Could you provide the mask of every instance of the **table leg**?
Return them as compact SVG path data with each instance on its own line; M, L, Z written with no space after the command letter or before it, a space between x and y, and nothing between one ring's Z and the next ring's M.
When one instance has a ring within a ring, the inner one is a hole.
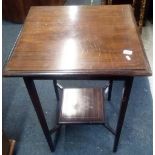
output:
M54 146L50 133L50 131L47 124L42 108L39 98L38 93L37 95L37 90L36 90L34 82L32 78L26 78L25 76L24 81L26 86L30 97L34 107L39 120L41 126L47 141L51 151L53 152L55 149L54 150Z
M56 96L57 100L58 102L59 100L59 93L57 85L57 80L53 80L53 83Z
M123 96L122 98L121 105L119 113L119 116L116 129L116 133L114 142L113 151L114 152L118 151L117 150L119 140L123 124L124 120L127 107L128 103L131 90L133 81L133 77L127 77L129 78L125 79L124 88Z
M109 84L108 97L108 101L112 100L111 99L111 95L112 91L113 80L111 80L110 79Z

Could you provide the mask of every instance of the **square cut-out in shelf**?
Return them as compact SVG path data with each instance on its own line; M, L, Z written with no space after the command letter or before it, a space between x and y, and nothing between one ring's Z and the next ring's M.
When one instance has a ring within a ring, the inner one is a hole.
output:
M59 117L59 122L60 124L75 123L104 123L104 97L102 88L69 88L63 90L62 100L60 112Z

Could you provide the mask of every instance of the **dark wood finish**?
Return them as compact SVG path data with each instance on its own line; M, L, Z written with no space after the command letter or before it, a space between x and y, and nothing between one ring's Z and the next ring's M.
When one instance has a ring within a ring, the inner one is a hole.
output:
M52 134L58 131L61 127L61 125L56 125L55 127L50 130L50 134Z
M20 36L3 73L6 76L25 76L49 75L51 76L67 74L78 74L85 73L89 75L99 74L100 76L115 75L130 75L150 75L151 73L147 59L145 55L142 43L137 30L133 14L132 9L129 5L115 5L111 6L107 5L105 6L72 6L50 7L32 7L29 13ZM124 49L132 50L132 54L123 54Z
M33 80L36 79L50 79L54 80L63 79L94 79L125 80L125 87L121 105L116 131L115 133L109 128L115 135L114 149L113 152L117 150L118 143L127 107L128 102L133 79L134 76L146 76L151 75L151 71L136 25L132 9L129 5L119 5L105 6L72 6L50 7L32 7L28 15L22 31L3 71L3 76L23 77L31 99L46 138L51 150L54 151L54 146L50 134L60 128L55 128L49 131L45 118ZM101 101L101 95L99 90L90 89L90 92L94 91L94 93L83 92L82 94L78 93L78 99L80 107L84 103L91 103L89 108L82 106L82 110L79 112L83 112L84 116L97 116L96 113L100 114L98 118L101 118L102 114L101 112L98 113L97 107L100 107L103 111ZM82 98L87 95L90 97L90 102L87 102L86 98ZM74 91L66 94L70 94L70 98L74 97ZM62 114L59 120L64 119L65 110ZM65 101L64 105L68 104L69 100ZM71 122L76 121L70 119ZM53 84L56 85L56 80ZM91 106L93 106L92 110L91 112ZM64 91L69 91L68 89Z
M75 123L73 124L80 123L104 123L103 102L102 89L98 88L79 88L73 89L75 88L70 88L68 89L64 89L63 91L62 104L60 112L59 122L60 124Z
M107 2L107 4L132 4L134 0L106 0Z
M148 19L150 20L153 25L153 0L147 0L149 1L147 6L146 13L145 20Z
M108 131L112 133L114 135L116 135L116 133L114 129L106 122L103 124L106 129L108 129Z
M24 78L24 81L28 91L30 97L34 107L40 123L45 136L51 151L53 152L55 150L54 146L50 133L50 131L47 124L43 111L41 105L35 86L33 79L29 78Z
M108 97L108 101L112 100L111 99L112 89L113 84L113 80L111 80L110 79L109 84Z
M65 1L63 0L2 0L2 13L3 19L8 20L13 22L22 23L23 23L26 17L31 6L40 6L57 5L63 5Z
M119 113L119 116L116 129L116 133L114 143L113 152L116 152L117 150L119 140L123 124L125 116L125 115L127 108L129 99L132 86L133 81L133 77L129 77L129 78L125 80L124 86L124 90L122 99Z
M56 96L57 100L58 102L59 100L59 93L57 85L57 80L53 80L53 83Z
M73 89L75 88L71 88L69 89L64 89L63 91L62 104L60 112L59 122L60 124L75 123L103 123L104 121L103 106L103 102L102 89L98 88L79 88Z

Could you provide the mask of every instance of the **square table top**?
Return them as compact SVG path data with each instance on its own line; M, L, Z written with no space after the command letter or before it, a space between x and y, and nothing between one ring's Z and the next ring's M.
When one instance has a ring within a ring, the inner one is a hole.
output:
M23 27L12 52L4 68L3 73L4 76L28 76L47 75L51 76L58 75L96 75L107 76L111 75L118 76L134 76L151 75L151 71L137 28L132 9L130 5L102 5L98 6L53 6L31 7Z

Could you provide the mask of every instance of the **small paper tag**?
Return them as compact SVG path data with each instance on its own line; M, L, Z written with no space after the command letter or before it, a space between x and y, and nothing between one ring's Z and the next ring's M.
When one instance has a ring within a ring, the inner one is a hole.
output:
M124 51L123 49L123 54L130 55L132 55L133 51L125 49Z

